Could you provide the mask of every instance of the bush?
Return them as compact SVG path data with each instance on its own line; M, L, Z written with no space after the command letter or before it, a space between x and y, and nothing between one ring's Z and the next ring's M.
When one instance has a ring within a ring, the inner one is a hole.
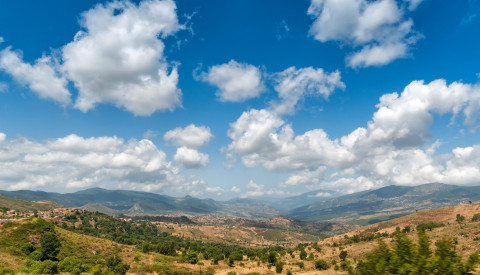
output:
M0 268L0 275L15 274L15 271L13 269L9 268L5 268L7 267L3 268Z
M89 270L89 267L85 264L83 264L81 260L75 256L65 257L62 261L59 262L58 266L60 271L64 272L68 272L72 274L76 275L80 274Z
M275 265L276 271L276 273L281 273L283 270L283 265L285 265L281 262L277 262Z
M316 261L315 262L315 268L319 270L325 270L329 269L330 266L329 265L325 260L318 260Z
M480 214L474 214L474 216L472 218L472 222L480 221Z
M301 260L305 260L307 257L307 252L305 250L301 250L300 254L300 258Z
M121 258L117 255L112 255L107 258L107 263L106 263L109 270L115 274L119 274L123 275L124 274L129 270L130 266L122 262Z
M45 233L41 239L41 244L43 256L43 259L48 260L56 260L56 256L57 256L59 252L60 242L55 233Z

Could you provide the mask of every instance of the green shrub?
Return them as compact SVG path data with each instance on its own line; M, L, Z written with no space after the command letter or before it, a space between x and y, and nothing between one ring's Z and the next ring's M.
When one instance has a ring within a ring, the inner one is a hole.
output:
M15 270L14 270L10 268L5 267L1 268L0 266L0 275L15 274Z
M319 270L325 270L329 269L330 266L329 265L325 260L318 260L316 261L315 262L315 268Z

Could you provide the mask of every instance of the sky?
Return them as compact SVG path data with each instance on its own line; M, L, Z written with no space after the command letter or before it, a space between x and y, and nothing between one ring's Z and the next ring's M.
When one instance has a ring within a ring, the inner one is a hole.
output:
M0 1L0 190L27 189L66 193L93 187L146 191L175 196L189 195L213 199L284 197L319 189L318 196L328 196L329 192L349 193L392 185L415 185L433 182L461 185L480 184L480 0L441 1L427 0L263 0L227 1L223 0L65 1Z

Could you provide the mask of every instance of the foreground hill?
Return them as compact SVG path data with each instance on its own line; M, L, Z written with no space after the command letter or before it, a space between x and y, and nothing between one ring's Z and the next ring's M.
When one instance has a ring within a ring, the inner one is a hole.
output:
M438 183L431 183L417 186L397 186L393 185L374 190L370 190L320 201L309 205L300 207L291 211L288 216L301 220L310 221L326 221L364 225L371 224L382 221L413 213L419 210L437 208L471 202L480 201L480 186L470 186L470 187L450 185Z
M210 199L200 199L189 196L182 198L178 198L152 193L135 191L119 190L107 190L99 188L93 188L72 193L65 194L50 192L23 190L15 191L0 191L0 195L13 198L35 201L42 200L52 201L69 207L84 208L90 211L96 211L111 215L125 214L130 215L161 214L181 213L208 214L216 213L221 215L260 218L270 218L279 214L279 211L263 204L248 200L237 200L226 202L221 202Z

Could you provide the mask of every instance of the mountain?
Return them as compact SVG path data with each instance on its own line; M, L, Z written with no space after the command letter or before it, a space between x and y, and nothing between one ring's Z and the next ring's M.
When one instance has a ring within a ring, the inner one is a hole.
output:
M25 190L13 191L0 191L0 195L12 198L35 201L40 200L46 200L55 202L68 207L83 208L92 211L96 211L111 215L117 215L121 214L132 215L171 214L176 213L209 214L216 214L230 216L250 217L261 218L270 218L279 214L279 211L263 204L250 201L221 202L210 199L202 199L186 196L182 198L178 198L152 193L135 191L119 190L108 190L100 188L92 188L84 190L65 194L50 192Z
M321 190L316 190L301 194L302 195L293 196L285 198L278 200L279 199L273 200L267 200L266 203L271 206L279 210L284 211L289 211L296 208L307 205L315 203L320 201L329 199L337 197L341 195L341 194L335 191L327 190L319 189Z
M458 186L439 183L431 183L417 186L399 186L393 185L374 190L365 191L320 201L294 209L288 213L288 216L301 220L310 221L326 221L347 223L363 225L391 219L413 213L418 210L436 208L456 205L460 203L467 203L480 200L480 186Z

